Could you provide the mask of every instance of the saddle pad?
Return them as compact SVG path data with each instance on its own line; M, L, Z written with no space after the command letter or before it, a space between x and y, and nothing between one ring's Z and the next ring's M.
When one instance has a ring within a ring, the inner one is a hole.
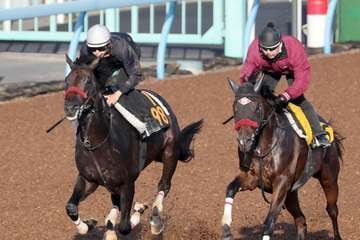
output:
M284 110L284 113L292 127L299 137L304 139L307 143L309 145L311 144L314 136L311 127L310 122L309 122L301 108L294 104L290 103L289 102L288 107L289 110ZM326 131L329 142L332 142L334 139L334 135L333 128L325 123L321 122L320 124L324 129Z
M145 90L141 90L141 93L148 99L151 104L150 111L152 117L157 121L161 128L164 128L169 126L169 116L170 114L168 110L160 100L153 94Z

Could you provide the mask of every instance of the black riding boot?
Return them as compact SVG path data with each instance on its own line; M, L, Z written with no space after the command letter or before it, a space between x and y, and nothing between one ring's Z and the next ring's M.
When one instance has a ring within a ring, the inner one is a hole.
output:
M330 142L329 141L326 137L326 133L322 127L321 127L319 118L317 114L311 104L305 99L300 103L300 106L310 123L314 135L313 146L318 147L323 147L325 148L330 146Z
M326 132L322 128L320 124L319 118L317 114L311 104L305 99L303 95L291 101L300 106L310 123L312 130L314 134L314 142L313 146L320 147L327 147L331 145L326 137ZM312 149L309 148L308 158L306 163L302 174L299 178L294 184L291 191L294 191L302 186L315 174L318 169L316 159L312 153Z
M146 131L141 135L142 140L143 139L149 136L153 133L157 132L162 129L161 128L158 122L153 118L149 116L146 116L144 120L145 120L146 127Z

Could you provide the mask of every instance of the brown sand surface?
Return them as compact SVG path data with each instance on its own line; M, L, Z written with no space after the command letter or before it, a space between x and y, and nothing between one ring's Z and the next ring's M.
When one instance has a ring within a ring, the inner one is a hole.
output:
M30 98L20 98L0 103L0 174L1 178L0 191L0 239L30 239L34 240L51 239L101 239L104 225L103 221L111 205L109 192L101 188L80 205L80 213L84 218L95 217L99 222L97 228L85 236L78 236L73 224L67 216L64 207L71 193L77 172L74 162L74 143L73 130L70 123L66 122L49 134L44 133L46 129L63 115L63 93L59 92ZM233 96L228 86L226 78L238 79L239 68L235 67L196 76L173 78L162 81L146 81L140 86L157 91L169 102L177 115L180 125L184 126L193 121L202 118L206 121L202 131L197 137L195 143L195 159L188 163L180 163L173 179L172 188L164 203L165 231L162 239L219 239L221 232L221 220L226 187L236 174L238 170L235 136L231 124L224 126L220 123L231 115L231 107ZM335 128L346 137L344 141L345 151L339 182L340 187L339 206L339 224L343 240L358 240L360 232L359 183L360 171L359 128L360 76L360 51L355 51L326 57L312 57L312 82L306 96L323 116L334 121ZM234 201L232 231L237 239L259 239L262 223L267 213L268 205L263 201L260 191L238 193ZM332 224L325 210L326 204L325 197L318 182L313 178L300 191L300 200L303 211L307 219L309 239L332 239ZM153 202L161 172L161 163L149 165L137 181L135 200ZM276 224L276 239L295 239L295 228L292 217L286 211L282 211ZM135 232L125 239L135 239L138 234L144 239L151 239L147 212L142 219L142 224Z

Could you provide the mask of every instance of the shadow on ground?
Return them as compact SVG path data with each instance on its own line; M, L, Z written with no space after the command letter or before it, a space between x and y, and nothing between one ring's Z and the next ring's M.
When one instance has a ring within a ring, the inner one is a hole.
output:
M102 240L105 232L106 230L105 226L101 226L94 229L93 229L88 233L84 235L76 234L74 238L74 240ZM121 240L138 240L142 239L141 236L142 225L138 225L136 228L127 235L126 236L122 235L117 231L116 231L118 239Z
M296 239L296 229L294 224L284 223L278 223L275 230L274 239L279 240ZM263 227L262 225L259 225L255 226L243 227L238 230L238 234L236 234L235 239L236 240L244 239L251 240L256 240L261 239L261 235ZM332 235L333 234L326 230L320 230L322 231L314 232L308 232L307 235L306 239L309 240L326 240L333 239Z
M88 233L84 235L76 234L73 239L74 240L102 240L104 236L106 230L106 226L101 226L94 229L93 229ZM139 224L127 235L125 236L116 231L118 239L121 240L142 240L145 238L141 235L145 235L142 232L143 228L143 224ZM162 234L155 236L156 235L151 235L151 240L163 240L163 235Z

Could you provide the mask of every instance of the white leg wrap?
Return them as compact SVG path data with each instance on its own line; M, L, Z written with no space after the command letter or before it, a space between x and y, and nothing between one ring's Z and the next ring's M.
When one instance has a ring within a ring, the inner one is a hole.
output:
M265 234L262 238L262 240L270 240L270 236L266 235Z
M163 203L164 195L165 195L163 191L162 191L158 192L158 193L155 200L153 204L153 209L156 206L158 208L159 212L162 212L163 208Z
M141 215L139 212L134 212L131 217L130 219L131 227L133 228L140 223L140 219Z
M232 212L233 198L226 198L225 201L224 210L224 214L222 220L222 225L228 224L226 225L230 226L231 225L232 219Z
M116 233L114 230L107 230L105 233L104 238L102 239L107 240L118 240Z
M79 234L85 234L87 233L89 228L88 225L81 220L79 216L78 218L75 222L74 220L74 224L75 224Z
M133 210L134 208L134 213L132 215L130 219L131 227L133 228L140 223L141 217L141 216L147 208L147 204L143 204L143 203L136 202L134 205Z
M114 106L122 115L131 125L137 129L139 133L142 133L146 131L146 125L145 123L141 121L137 118L130 112L122 106L121 106L118 102L114 104Z
M105 220L105 226L107 223L107 221L109 221L115 226L120 213L120 212L117 206L113 206Z

